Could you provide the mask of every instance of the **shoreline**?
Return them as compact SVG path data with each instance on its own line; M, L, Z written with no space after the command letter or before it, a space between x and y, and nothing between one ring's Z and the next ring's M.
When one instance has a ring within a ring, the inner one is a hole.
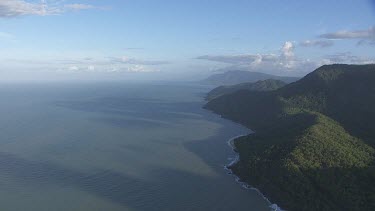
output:
M245 182L241 181L240 177L233 172L230 168L232 166L238 162L239 162L240 156L236 149L235 145L234 144L235 140L241 137L248 136L246 135L238 135L231 138L227 141L228 146L231 147L233 154L234 152L234 157L230 157L227 159L231 162L225 165L224 166L224 170L226 170L228 175L232 175L234 178L236 182L240 184L242 188L249 190L253 190L257 192L261 196L270 204L269 206L271 211L284 211L278 205L273 203L258 189L250 185Z
M247 190L251 190L255 191L265 200L269 203L269 205L270 211L287 211L285 210L284 210L276 204L271 202L260 190L250 185L245 182L241 181L241 178L233 172L230 168L232 166L237 163L240 159L240 156L236 149L235 145L234 144L235 140L241 137L243 137L253 133L255 133L256 132L248 128L251 132L247 134L237 135L233 137L230 138L227 142L228 146L232 149L233 155L235 157L228 157L229 163L224 165L223 167L226 172L227 170L227 174L232 176L238 184L240 184L242 188L246 189ZM203 107L203 109L207 110L217 115L221 118L229 121L242 127L247 127L224 116L220 114L208 109Z

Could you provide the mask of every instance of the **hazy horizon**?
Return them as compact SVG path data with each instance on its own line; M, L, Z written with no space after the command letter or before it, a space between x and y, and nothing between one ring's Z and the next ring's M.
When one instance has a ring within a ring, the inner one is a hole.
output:
M26 80L150 80L199 80L211 74L228 70L246 70L286 76L303 76L321 65L335 63L365 64L375 62L374 48L375 44L375 0L355 1L327 1L323 3L314 1L292 1L288 3L277 1L201 1L195 0L186 2L178 1L113 0L105 1L91 0L0 0L0 60L0 77L1 81Z

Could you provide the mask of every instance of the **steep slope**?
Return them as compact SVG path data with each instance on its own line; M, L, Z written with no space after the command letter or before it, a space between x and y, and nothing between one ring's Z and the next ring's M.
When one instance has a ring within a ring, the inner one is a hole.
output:
M268 79L263 81L258 81L254 83L249 82L247 83L243 83L235 85L221 86L218 87L209 92L206 97L206 100L211 100L218 97L226 94L230 94L240 90L257 91L269 91L276 90L288 84L282 81L272 79Z
M286 210L373 210L375 206L375 186L374 149L363 142L347 133L336 121L318 113L305 113L290 122L286 121L287 127L282 127L266 132L262 132L236 140L235 145L241 157L240 162L231 167L235 174L239 175L242 180L257 187L273 201Z
M288 101L287 106L290 107L310 109L321 112L337 121L344 126L344 128L368 142L375 145L375 126L374 122L375 118L375 65L325 65L315 71L299 81L281 90L279 95Z
M299 79L300 78L292 77L286 77L278 76L267 74L257 72L243 71L229 71L222 73L213 75L201 81L202 83L216 85L233 85L241 83L251 82L255 82L261 80L265 80L270 79L279 80L288 83L293 82Z
M375 210L375 169L374 165L375 121L375 65L326 65L318 69L297 82L287 85L279 90L267 92L257 92L241 91L219 97L209 102L206 107L228 118L246 125L257 133L236 140L235 145L240 155L240 162L232 167L233 171L239 175L243 180L257 187L273 200L287 210Z

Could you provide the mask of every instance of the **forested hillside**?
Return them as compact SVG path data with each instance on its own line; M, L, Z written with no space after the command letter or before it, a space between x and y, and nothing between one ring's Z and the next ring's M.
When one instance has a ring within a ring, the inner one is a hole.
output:
M286 85L288 83L283 82L283 81L271 79L266 79L268 80L262 80L252 83L251 82L238 84L234 85L220 86L214 89L207 94L206 98L207 100L211 100L218 97L226 94L230 94L240 90L257 91L269 91L276 90Z
M236 140L235 145L240 155L240 162L230 168L244 180L258 188L268 196L271 200L287 210L375 210L375 169L374 165L375 125L375 65L326 65L319 68L302 79L275 91L263 92L240 91L213 99L205 107L228 118L241 123L256 131L256 133Z

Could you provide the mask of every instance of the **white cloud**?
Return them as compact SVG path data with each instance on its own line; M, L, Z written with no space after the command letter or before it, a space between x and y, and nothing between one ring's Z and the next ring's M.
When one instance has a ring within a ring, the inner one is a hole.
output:
M160 70L146 67L147 66L141 65L133 65L131 66L130 66L126 68L125 69L126 72L143 73L160 72Z
M42 16L60 14L66 12L70 10L82 10L100 8L95 6L84 4L72 4L62 5L60 1L52 1L48 3L42 0L40 3L35 3L35 1L17 0L0 0L0 18L8 18L20 16L31 15Z
M303 47L319 47L324 48L328 47L333 46L334 42L331 40L306 40L299 43L299 45Z
M261 54L257 54L256 57L253 62L252 61L250 65L252 66L255 66L260 65L263 61L263 56Z
M344 30L336 32L330 33L328 33L320 35L321 38L332 39L375 39L375 26L374 26L364 30L358 30L352 31Z
M289 41L286 41L283 46L281 50L282 50L282 55L286 58L290 58L294 57L294 47L295 49L293 42Z
M114 63L130 64L137 65L161 65L168 64L171 62L160 60L144 60L136 59L125 56L121 57L113 57L109 59Z
M342 63L359 64L366 64L375 63L375 58L356 56L349 52L343 52L345 53L340 53L329 55L324 56L324 61L327 63Z
M67 8L75 10L83 10L92 9L96 8L96 7L92 5L82 4L68 4L63 6L66 8Z
M95 71L95 66L94 65L90 65L87 67L88 71Z
M148 60L129 59L126 57L119 57L120 61L116 60L112 58L105 58L99 59L90 57L86 57L81 59L59 59L39 60L33 59L35 60L13 59L3 60L4 63L12 64L10 65L15 66L21 66L28 67L28 69L45 69L49 71L67 72L82 73L86 72L89 73L107 73L114 72L143 73L160 72L158 65L166 64L166 62L155 61L153 60L148 61Z
M197 57L199 59L219 62L228 64L230 65L220 69L220 71L235 70L244 70L262 72L281 75L295 75L297 74L302 75L313 70L322 65L326 64L341 63L360 64L375 63L375 58L367 58L353 55L349 52L323 56L314 60L300 58L295 55L295 46L292 41L288 41L280 48L280 52L278 55L274 54L256 54L234 55L208 55Z
M237 64L241 63L246 64L250 63L257 59L257 55L203 55L205 56L200 56L195 59L199 59L213 61L226 63Z
M79 67L77 66L70 66L68 69L71 71L78 71L79 69Z
M196 59L206 60L224 63L231 64L241 69L241 68L245 67L250 68L254 70L263 70L270 69L268 70L290 71L294 71L300 69L302 64L307 64L302 59L296 58L294 53L295 47L294 42L290 41L286 41L280 49L279 54L253 54L231 55L206 55L197 57Z
M291 72L297 72L304 68L304 66L309 66L309 62L295 57L294 51L295 47L293 41L288 41L283 44L280 50L279 54L256 54L234 55L226 55L212 56L208 55L197 57L197 59L201 59L231 64L228 68L243 70L245 69L254 71L269 72L276 72L280 74Z
M0 17L13 17L25 15L44 15L55 14L60 12L58 8L54 7L50 7L45 3L30 3L26 1L22 0L1 0L0 3Z
M337 31L339 32L328 33L320 35L321 38L330 39L350 39L359 40L358 43L358 45L362 45L366 44L373 45L375 44L375 26L370 27L370 28L362 30L353 30L351 31L347 30Z
M296 63L294 55L294 51L295 47L292 41L286 41L281 49L282 54L281 55L281 59L279 60L279 64L287 70L293 70L294 66L295 68Z

